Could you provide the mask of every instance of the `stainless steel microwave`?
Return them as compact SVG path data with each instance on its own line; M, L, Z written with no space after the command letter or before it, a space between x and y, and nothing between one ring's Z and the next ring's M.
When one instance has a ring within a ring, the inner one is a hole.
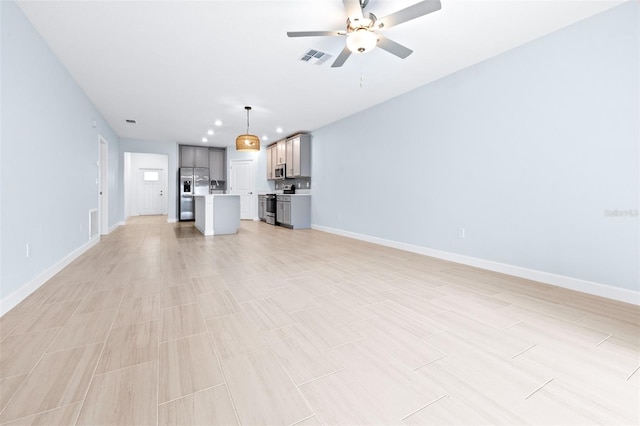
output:
M275 173L274 178L277 179L285 179L286 175L286 165L282 164L284 165L277 165L275 169Z

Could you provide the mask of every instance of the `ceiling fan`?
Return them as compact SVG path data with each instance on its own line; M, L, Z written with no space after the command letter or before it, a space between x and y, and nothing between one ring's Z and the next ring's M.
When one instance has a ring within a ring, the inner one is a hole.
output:
M439 0L425 0L381 18L377 18L372 12L365 15L363 10L370 0L342 0L347 13L346 30L322 31L309 31L287 32L288 37L340 36L347 36L346 45L330 67L341 67L352 53L364 53L370 51L377 46L398 57L404 59L414 51L387 38L375 31L391 27L441 9L441 4Z

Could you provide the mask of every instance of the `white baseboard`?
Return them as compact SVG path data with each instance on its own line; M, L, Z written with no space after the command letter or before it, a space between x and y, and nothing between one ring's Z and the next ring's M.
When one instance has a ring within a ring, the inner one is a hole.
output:
M177 221L177 219L175 218L168 218L167 221L167 223L176 223Z
M502 273L584 293L633 304L640 305L640 292L551 273L492 261L429 248L366 235L318 225L311 225L312 229L369 242L406 251L442 259L496 272Z
M108 235L120 226L124 225L125 223L123 220L122 222L118 222L111 226L107 231Z
M100 237L96 236L89 241L73 251L56 263L42 272L37 276L23 285L18 289L0 300L0 317L17 305L55 275L67 266L73 261L100 241Z

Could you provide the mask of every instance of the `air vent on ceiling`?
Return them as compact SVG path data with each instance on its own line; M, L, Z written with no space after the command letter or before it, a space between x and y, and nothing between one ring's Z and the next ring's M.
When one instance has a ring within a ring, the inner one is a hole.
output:
M333 56L329 54L315 49L309 49L306 53L299 58L302 61L307 62L313 64L320 65Z
M129 124L136 124L136 120L132 119L125 119L125 122Z

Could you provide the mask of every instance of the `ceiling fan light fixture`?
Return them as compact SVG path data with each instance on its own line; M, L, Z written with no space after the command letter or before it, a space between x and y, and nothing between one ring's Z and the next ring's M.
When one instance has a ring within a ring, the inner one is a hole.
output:
M366 28L359 28L352 32L348 35L346 44L349 50L354 53L365 53L370 51L376 47L377 42L377 38L375 34Z
M247 130L246 134L239 135L236 139L236 151L260 151L260 139L256 136L249 133L249 112L252 108L249 106L245 106L245 110L247 111Z

